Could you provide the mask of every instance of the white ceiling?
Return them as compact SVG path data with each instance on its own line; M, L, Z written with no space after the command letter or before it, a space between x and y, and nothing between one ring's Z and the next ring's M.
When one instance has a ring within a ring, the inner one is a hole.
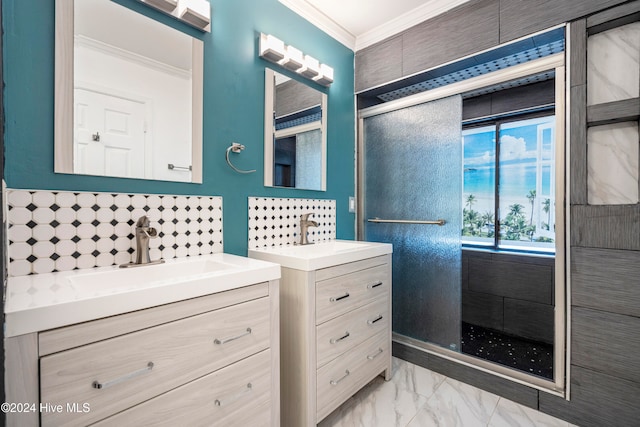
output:
M283 4L302 16L353 50L358 50L375 43L455 7L470 0L278 0Z

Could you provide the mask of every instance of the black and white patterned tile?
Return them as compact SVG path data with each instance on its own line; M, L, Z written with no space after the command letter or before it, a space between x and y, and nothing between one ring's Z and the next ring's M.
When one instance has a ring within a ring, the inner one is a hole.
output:
M310 242L332 240L336 238L336 200L281 198L269 198L249 197L248 206L249 221L248 246L251 249L292 244L299 239L299 229L300 215L308 213L314 213L308 218L319 223L319 227L310 227L308 237Z
M222 211L222 197L98 193L86 192L7 190L7 206L9 275L14 276L89 268L121 264L134 261L135 243L134 233L136 220L144 215L148 216L152 226L158 230L158 238L150 239L150 255L152 259L162 258L167 259L223 252Z

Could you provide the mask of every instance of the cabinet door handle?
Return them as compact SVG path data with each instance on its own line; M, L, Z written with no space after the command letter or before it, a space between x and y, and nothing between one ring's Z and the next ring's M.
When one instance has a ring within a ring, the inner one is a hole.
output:
M132 379L146 373L150 372L154 366L154 362L148 362L147 366L144 368L124 375L120 377L113 380L102 383L95 381L92 383L92 387L96 389L105 389L115 385L122 382Z
M237 393L226 398L220 399L216 399L214 402L215 405L218 406L228 405L236 401L245 395L252 391L252 384L248 383L245 388L241 391Z
M372 325L379 321L383 319L383 317L380 313L375 319L371 319L367 321L368 325Z
M332 297L330 298L330 302L334 302L342 300L347 298L350 296L349 292L347 292L343 295L338 297Z
M384 283L382 281L378 281L380 282L372 283L367 285L367 289L372 289L380 286Z
M338 338L334 338L330 339L330 343L332 344L336 344L336 343L341 341L349 337L350 335L350 334L347 330L344 335Z
M367 355L367 359L369 360L373 360L381 354L383 353L383 349L381 348L379 348L377 352L375 354L371 355Z
M221 340L216 338L213 343L221 345L238 339L251 334L252 332L251 328L246 328L245 332L239 335L232 337L226 338Z
M330 383L331 385L335 386L337 385L346 378L350 375L350 371L349 370L345 370L345 375L337 380L331 380Z

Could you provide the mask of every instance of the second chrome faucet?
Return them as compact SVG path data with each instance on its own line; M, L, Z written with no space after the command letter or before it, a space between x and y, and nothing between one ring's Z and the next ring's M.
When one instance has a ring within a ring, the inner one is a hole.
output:
M320 225L315 221L307 219L314 213L307 213L301 215L300 220L300 242L297 244L304 245L314 244L308 241L308 227L317 227Z
M136 251L136 257L135 262L120 265L121 268L134 267L145 265L157 264L164 263L163 259L152 261L150 260L149 249L149 239L158 237L158 233L156 229L150 226L150 220L145 214L137 220L135 229Z

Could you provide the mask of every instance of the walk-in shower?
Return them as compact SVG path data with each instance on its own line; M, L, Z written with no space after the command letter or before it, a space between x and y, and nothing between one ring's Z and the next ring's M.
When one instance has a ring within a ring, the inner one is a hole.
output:
M376 89L379 104L360 110L358 160L358 238L393 243L393 341L546 390L560 392L564 389L565 343L564 282L565 248L564 223L565 169L564 118L564 28L545 34L532 54L530 39L513 43L506 49L482 53L492 63L450 74L439 81L435 77L407 88Z

